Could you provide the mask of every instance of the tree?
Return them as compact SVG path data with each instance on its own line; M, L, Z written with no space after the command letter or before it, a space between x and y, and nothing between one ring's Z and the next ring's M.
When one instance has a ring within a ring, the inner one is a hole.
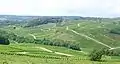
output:
M7 45L11 44L10 43L8 39L0 36L0 44Z
M60 17L56 18L58 17L40 17L42 18L33 19L27 22L27 25L24 27L32 27L44 24L53 23L60 24L62 22L62 18Z
M14 29L16 29L15 25L13 28Z
M91 54L88 56L90 56L90 60L93 61L100 61L102 57L102 55L104 55L106 53L107 49L103 48L99 49L100 50L97 49L93 50Z

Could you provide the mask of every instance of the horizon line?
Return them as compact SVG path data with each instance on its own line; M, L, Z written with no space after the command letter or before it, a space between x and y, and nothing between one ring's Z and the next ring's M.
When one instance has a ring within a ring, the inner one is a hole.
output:
M120 16L114 17L109 17L97 16L86 16L74 15L27 15L21 14L23 15L15 14L0 14L1 15L5 16L3 15L10 16L32 16L36 17L45 16L52 16L50 17L55 16L68 16L68 17L73 16L76 17L74 16L81 17L87 17L100 18L120 18Z

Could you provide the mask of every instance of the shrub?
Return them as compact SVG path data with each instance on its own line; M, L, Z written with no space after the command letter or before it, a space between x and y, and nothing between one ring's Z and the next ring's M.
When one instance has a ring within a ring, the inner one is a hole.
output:
M100 48L102 49L97 49L93 50L89 56L90 56L90 60L93 61L100 61L102 57L102 55L113 56L119 56L119 54L120 52L116 50L110 50L106 48Z
M120 27L116 27L118 28L111 29L110 32L111 33L115 34L119 34L120 36Z
M98 50L97 49L93 50L91 54L88 56L90 56L90 60L93 61L100 61L102 57L102 54L103 56L106 52L106 50L107 49L103 48Z
M105 54L105 55L112 56L119 56L120 52L119 50L107 50Z
M0 36L0 44L7 45L11 44L10 43L8 39Z

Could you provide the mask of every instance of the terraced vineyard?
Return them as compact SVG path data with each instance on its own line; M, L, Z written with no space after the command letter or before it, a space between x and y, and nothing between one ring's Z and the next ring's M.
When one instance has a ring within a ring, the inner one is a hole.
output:
M71 42L67 44L74 43L80 45L81 51L75 50L70 49L65 47L59 46L53 46L40 44L28 43L12 43L9 45L0 45L0 64L4 63L11 64L118 64L120 63L119 56L108 56L102 57L103 61L105 58L105 61L98 62L90 61L88 56L91 52L93 49L105 47L106 48L113 49L115 48L119 50L120 42L118 37L120 36L119 34L117 38L116 36L114 39L115 34L111 34L109 31L119 26L115 24L114 25L112 21L110 22L101 22L101 23L93 21L89 22L85 21L84 22L80 21L76 21L72 22L69 21L68 23L62 26L60 26L52 27L56 24L47 24L39 26L33 27L24 28L22 27L16 27L16 29L12 29L12 27L5 26L5 27L0 29L10 32L12 32L20 36L33 39L40 39L44 38L49 39L56 39L65 41L69 41ZM117 47L119 48L116 48Z
M8 46L4 46L0 45L0 54L1 58L0 61L1 59L0 63L3 64L1 63L16 64L21 64L19 63L28 64L43 64L41 63L48 64L53 64L51 63L60 64L68 64L68 63L72 64L87 63L102 63L100 62L92 62L87 59L90 59L86 56L87 55L79 51L72 50L65 48L53 46L40 45L30 44L12 44ZM118 63L119 61L120 60L116 57L112 57L112 59L108 59L110 58L106 59L111 62L102 62L104 64L109 63L114 64L112 63L116 63L120 64ZM53 52L49 52L38 47L41 47L47 49L54 51ZM56 54L55 52L57 52L71 55L73 56L69 56L61 54ZM113 60L116 62L112 62Z
M53 29L52 25L50 28L49 24L47 28L47 25L42 25L46 27L42 28L40 27L30 28L19 28L19 26L16 30L12 30L12 31L13 32L19 35L26 37L32 38L34 37L29 34L35 35L34 36L38 39L43 38L58 39L70 41L74 41L80 43L81 45L81 47L85 47L85 48L87 47L94 48L94 46L100 47L104 45L99 45L101 44L97 43L94 41L83 36L81 36L77 34L76 34L70 30L73 30L81 34L83 34L98 41L103 43L112 47L118 47L120 44L119 40L114 40L110 33L109 34L109 30L116 27L116 25L114 24L111 23L113 22L105 22L101 23L93 22L81 22L77 21L73 23L72 22L68 22L71 23L71 24L60 27L54 27ZM7 30L11 31L11 30L10 28L4 28ZM93 45L89 45L89 46L85 44L95 44ZM66 29L68 25L69 30L66 30ZM79 23L79 27L78 25Z

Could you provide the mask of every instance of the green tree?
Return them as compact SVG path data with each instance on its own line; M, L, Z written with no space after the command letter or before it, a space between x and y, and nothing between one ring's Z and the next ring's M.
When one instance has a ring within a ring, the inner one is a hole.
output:
M1 37L0 35L0 44L7 45L11 44L10 43L8 39L4 37Z
M88 56L90 56L90 60L93 61L100 61L102 57L102 55L106 55L105 54L107 50L108 49L102 48L101 49L97 49L93 50L91 54Z

